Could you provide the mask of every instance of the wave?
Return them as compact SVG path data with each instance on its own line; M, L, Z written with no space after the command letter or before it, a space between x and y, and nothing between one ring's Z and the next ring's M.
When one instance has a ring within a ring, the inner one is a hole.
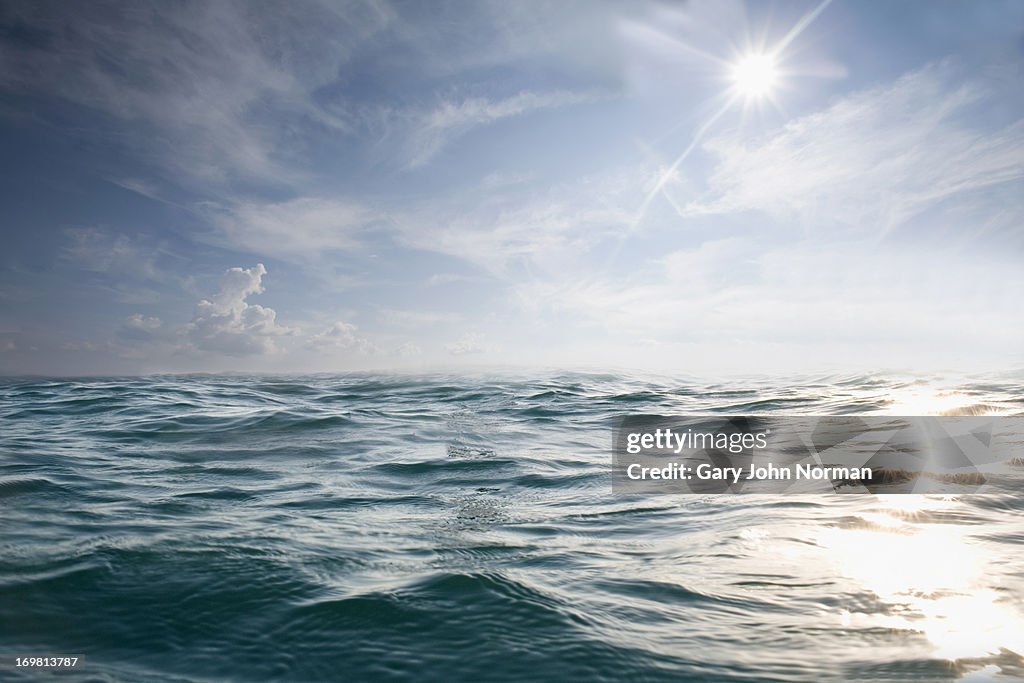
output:
M981 496L613 496L609 473L610 427L625 413L880 414L892 409L891 395L911 390L941 413L945 396L969 414L1024 411L1019 383L990 377L953 387L907 377L840 375L728 384L611 374L558 372L532 377L429 375L193 376L0 381L0 625L0 653L60 652L84 655L83 680L645 680L781 681L935 679L996 667L1012 678L1018 643L992 623L1023 615L1024 573L1018 560L1024 540L1024 472L1018 457L985 474L994 493ZM997 594L1005 610L982 628L973 628L961 611L941 612L943 595ZM942 630L927 621L930 613L946 631L970 632L973 651L944 660ZM917 575L893 559L906 544L925 542L926 555ZM902 622L911 601L925 601L928 609ZM892 471L886 474L894 483L920 474ZM895 579L906 579L905 593L892 589Z

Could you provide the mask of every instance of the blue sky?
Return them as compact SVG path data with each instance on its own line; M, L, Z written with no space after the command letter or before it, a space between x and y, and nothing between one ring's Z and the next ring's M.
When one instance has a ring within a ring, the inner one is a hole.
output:
M0 252L0 372L76 374L176 371L291 371L488 366L630 368L692 373L859 369L1001 369L1022 366L1024 291L1024 4L1017 2L715 2L680 3L520 2L352 3L5 3L0 10L0 125L4 248ZM733 68L748 55L776 51L777 80L763 98L736 93Z

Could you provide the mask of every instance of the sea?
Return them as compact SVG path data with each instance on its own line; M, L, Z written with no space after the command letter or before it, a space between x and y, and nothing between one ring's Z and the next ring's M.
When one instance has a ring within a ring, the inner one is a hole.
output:
M1024 459L1004 462L999 491L964 495L615 495L611 487L612 431L617 420L630 414L813 415L1024 415L1024 376L944 378L893 374L747 379L718 382L626 374L509 372L488 374L200 375L63 379L0 379L0 680L196 681L1024 681ZM17 667L17 657L76 656L74 668Z

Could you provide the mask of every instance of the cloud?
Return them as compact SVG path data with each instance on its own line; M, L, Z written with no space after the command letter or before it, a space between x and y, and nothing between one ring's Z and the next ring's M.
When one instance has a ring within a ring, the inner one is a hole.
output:
M426 164L450 141L475 127L486 125L503 119L515 117L542 110L562 107L595 101L599 98L593 94L555 91L546 93L522 92L507 98L496 100L479 97L470 97L459 100L446 100L436 107L414 118L408 143L408 158L407 165L411 168Z
M462 319L462 315L454 312L421 310L389 310L380 311L380 318L383 323L401 327L420 327L441 324L448 324L456 322Z
M309 196L274 202L254 200L240 201L227 206L206 205L204 211L217 230L214 242L253 253L311 264L330 252L364 252L369 246L393 239L402 247L454 256L487 272L470 274L440 273L426 280L429 286L518 274L524 267L561 271L571 263L584 261L588 250L601 241L614 238L632 218L635 183L628 179L629 172L621 171L596 178L584 177L537 192L532 187L505 194L455 193L447 197L421 199L409 206L385 208L350 199Z
M130 236L122 234L113 234L93 228L74 228L66 231L70 242L62 248L61 256L78 267L92 272L105 274L121 279L160 281L165 279L165 275L157 265L157 258L163 254L162 245L154 244L144 236Z
M276 313L273 309L246 302L249 296L263 292L262 278L268 272L262 263L252 268L245 269L237 267L227 270L221 280L219 292L210 300L204 299L197 304L192 320L185 327L184 332L196 349L235 356L268 353L276 350L274 338L294 333L291 329L277 325Z
M157 317L148 317L137 313L128 317L122 324L118 331L119 336L129 339L136 340L146 340L153 339L161 329L162 325L162 321Z
M309 342L312 347L319 349L354 350L360 353L371 353L376 351L375 345L367 339L358 334L358 328L350 323L339 321L322 331L310 337Z
M532 274L561 273L570 268L587 268L596 245L615 239L630 222L639 186L628 172L616 172L593 177L583 177L551 187L542 192L512 193L506 195L456 196L453 201L424 206L414 214L393 216L397 239L406 246L457 257L481 269L493 277L515 279L525 272ZM446 280L440 277L429 284L443 284Z
M486 279L479 276L475 276L456 273L437 273L427 278L425 285L428 287L435 287L463 282L477 282Z
M751 210L762 211L784 219L795 218L807 227L877 235L891 231L922 211L955 196L1024 178L1024 119L1002 127L971 128L971 117L991 94L976 84L957 82L951 66L940 63L905 75L894 83L847 96L822 111L794 120L764 138L749 142L736 133L717 136L704 146L717 160L705 195L683 206L683 215L721 214Z
M544 49L578 57L585 51L602 54L582 31L580 13L554 7L525 10L501 6L435 8L428 18L419 8L397 6L383 0L345 0L305 4L225 2L144 3L126 11L121 3L97 1L87 7L47 1L6 3L0 18L0 34L14 38L0 42L0 88L61 99L106 115L111 125L90 125L91 134L152 162L167 180L207 191L242 181L296 187L308 179L309 154L343 138L346 144L385 130L405 142L400 161L414 167L428 162L445 144L474 127L529 112L587 101L591 96L561 91L523 92L502 98L470 97L448 99L433 107L406 102L423 93L416 87L424 83L462 85L460 75L509 64ZM375 100L375 87L353 87L351 79L356 72L368 79L407 84L407 92ZM609 23L606 11L599 23ZM406 103L395 109L396 98Z
M24 38L0 42L0 87L55 96L104 113L119 123L108 130L108 139L126 145L154 160L168 179L206 184L236 178L289 182L296 176L287 166L293 145L279 131L317 128L345 132L348 124L329 109L318 106L312 94L319 85L337 78L337 67L393 20L382 4L371 2L341 6L315 3L296 11L287 6L223 2L147 3L127 9L117 2L95 2L88 7L48 2L12 3L0 17L1 26ZM278 127L265 125L269 119L278 122Z
M413 358L421 356L423 353L422 348L416 344L411 342L405 342L397 348L395 354L401 358Z
M421 199L409 206L385 208L350 199L309 196L274 202L255 200L239 201L227 206L206 205L204 211L217 230L216 242L257 254L311 263L329 252L355 252L390 238L405 247L458 257L492 275L516 275L523 267L562 270L571 262L582 260L590 246L616 236L632 218L635 183L629 179L629 172L621 171L594 178L584 177L537 192L531 186L506 194L471 191L438 198ZM427 285L439 285L462 280L488 280L488 275L444 273L428 278Z
M487 350L483 343L483 337L480 333L471 333L465 334L457 340L445 346L446 349L450 354L458 356L482 353Z
M213 222L218 228L223 239L233 246L256 254L305 259L315 258L325 251L347 249L356 246L361 235L384 219L376 210L360 202L314 197L300 197L280 202L249 201L237 203L228 208L208 207L208 212Z
M61 350L75 352L86 352L93 353L116 350L113 343L109 341L101 342L96 342L88 340L66 342L60 345Z
M190 277L180 275L178 270L188 259L168 246L167 241L145 233L118 233L91 228L70 228L63 232L66 239L57 252L61 268L70 267L76 275L78 286L96 291L95 296L124 303L153 305L160 302L164 288L187 288L190 284Z
M988 360L1020 347L1024 334L1014 303L1024 290L1024 279L1013 259L956 260L956 251L941 247L918 247L916 251L874 249L871 245L805 242L772 249L724 239L664 257L662 272L644 270L634 277L610 278L602 275L522 284L516 289L524 310L532 320L557 320L564 330L579 330L581 349L604 342L623 350L641 339L654 339L665 344L701 345L701 353L684 359L699 366L741 360L734 355L747 353L744 363L791 366L803 360L817 364L862 363L866 357L883 364L896 357L913 358L915 353L945 362L958 354ZM647 360L624 353L623 363L633 366ZM774 357L773 346L788 349L786 359Z

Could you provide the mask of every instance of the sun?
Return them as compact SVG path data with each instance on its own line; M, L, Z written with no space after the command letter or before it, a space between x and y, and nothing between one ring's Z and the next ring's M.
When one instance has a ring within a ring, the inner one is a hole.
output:
M774 58L768 54L750 54L740 59L733 67L732 76L735 89L740 94L750 98L759 98L768 95L777 83L778 73Z

